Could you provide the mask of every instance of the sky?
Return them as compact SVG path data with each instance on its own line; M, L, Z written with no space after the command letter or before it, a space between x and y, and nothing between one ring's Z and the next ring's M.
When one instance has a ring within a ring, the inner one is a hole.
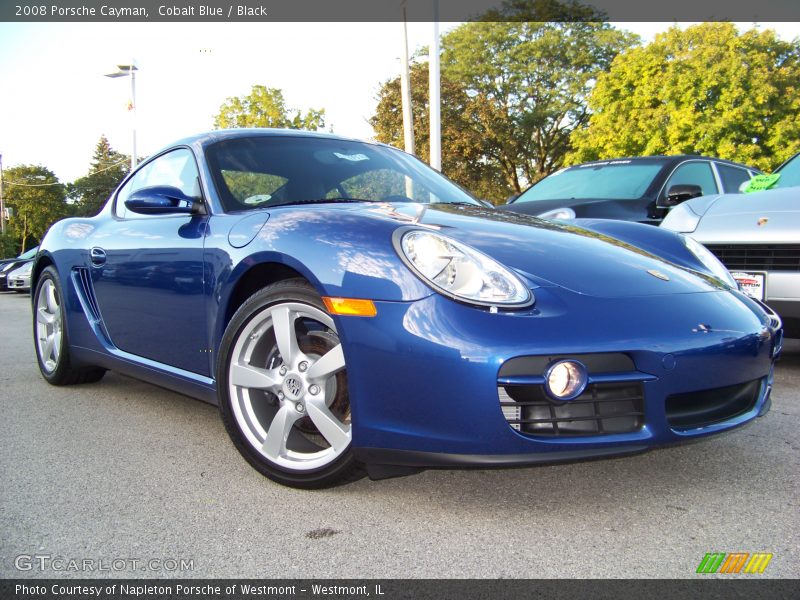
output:
M103 133L115 149L130 155L132 147L133 111L126 110L130 95L130 80L103 76L116 70L116 64L136 63L136 123L138 156L149 155L179 138L212 129L214 116L228 97L246 95L255 84L282 89L289 108L325 108L327 129L344 136L367 139L375 135L368 121L377 104L377 94L382 83L399 75L402 46L402 23L0 23L0 150L4 168L21 164L40 164L52 170L65 183L87 174L97 141ZM408 23L410 52L431 42L432 23ZM617 25L650 40L670 23L626 23ZM800 35L800 23L759 24L759 28L774 28L787 41ZM440 24L442 33L458 24Z

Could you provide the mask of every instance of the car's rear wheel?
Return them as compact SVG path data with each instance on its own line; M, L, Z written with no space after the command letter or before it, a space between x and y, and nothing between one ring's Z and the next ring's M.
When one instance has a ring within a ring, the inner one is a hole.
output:
M37 283L33 300L33 330L38 366L43 377L52 385L65 385L96 382L103 377L105 370L97 367L74 367L71 360L64 312L63 293L59 277L54 267L48 266L43 271Z
M363 475L363 468L353 457L351 415L344 355L334 322L313 288L305 280L293 279L275 283L254 294L240 307L227 327L221 346L217 368L218 396L225 426L238 450L261 473L282 484L304 488L320 488L354 480Z

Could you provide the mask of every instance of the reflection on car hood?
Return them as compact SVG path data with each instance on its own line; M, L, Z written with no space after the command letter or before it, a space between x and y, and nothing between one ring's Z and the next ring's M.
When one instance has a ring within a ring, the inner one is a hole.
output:
M645 251L605 235L564 222L548 221L508 212L467 206L440 204L428 206L416 204L383 204L361 209L378 218L390 218L407 225L434 228L444 234L466 243L527 276L538 285L557 285L579 293L600 297L641 296L712 291L718 288L708 280ZM655 271L669 278L665 280L647 271Z
M788 187L746 194L730 194L704 197L687 201L687 207L702 217L692 237L704 243L797 243L800 238L800 187Z

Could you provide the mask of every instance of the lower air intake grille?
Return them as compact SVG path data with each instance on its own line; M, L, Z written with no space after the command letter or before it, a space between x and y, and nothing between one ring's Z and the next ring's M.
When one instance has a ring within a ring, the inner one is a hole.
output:
M617 383L600 383L589 385L582 395L571 401L560 403L554 402L546 394L542 385L525 385L503 386L498 387L501 409L512 428L525 434L544 436L578 436L629 433L641 429L644 417L644 404L643 387L641 383L621 382Z
M762 386L762 380L758 379L746 383L714 389L669 396L666 400L666 414L669 425L674 429L688 429L706 426L733 418L752 410L758 400Z

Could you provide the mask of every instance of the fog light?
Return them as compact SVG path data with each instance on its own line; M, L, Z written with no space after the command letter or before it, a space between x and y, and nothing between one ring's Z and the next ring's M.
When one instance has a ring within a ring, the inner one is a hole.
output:
M545 387L547 392L553 399L561 401L567 401L577 398L585 390L588 380L588 374L585 366L579 362L571 360L561 360L551 365L547 370L545 374Z

